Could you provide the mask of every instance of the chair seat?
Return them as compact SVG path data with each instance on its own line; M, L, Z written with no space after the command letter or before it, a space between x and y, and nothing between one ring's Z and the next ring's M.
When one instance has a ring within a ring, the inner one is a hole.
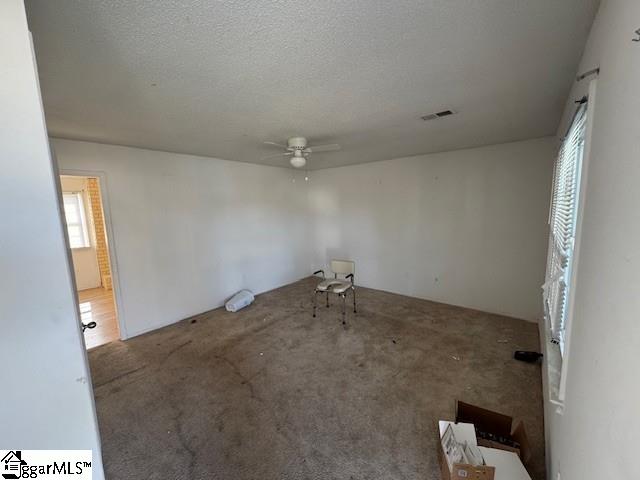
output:
M339 279L326 279L317 284L316 290L324 292L326 291L330 291L337 294L343 293L352 287L351 282L345 280Z

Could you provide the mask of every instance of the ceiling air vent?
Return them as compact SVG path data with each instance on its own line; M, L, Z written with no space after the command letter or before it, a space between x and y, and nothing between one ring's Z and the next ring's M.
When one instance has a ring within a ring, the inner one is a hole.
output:
M425 121L433 120L455 114L457 112L453 110L444 110L442 111L422 116L421 118Z

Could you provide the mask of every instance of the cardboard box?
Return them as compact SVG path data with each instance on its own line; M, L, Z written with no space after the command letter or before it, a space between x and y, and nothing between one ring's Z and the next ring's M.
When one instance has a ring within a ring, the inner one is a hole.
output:
M527 438L522 422L514 423L511 417L462 402L456 402L456 421L452 422L443 420L439 421L438 428L439 434L438 443L442 480L531 480L522 463L529 461L531 455ZM453 463L450 469L443 447L442 438L450 424L458 442L478 446L484 458L484 465L472 465L461 463Z
M454 431L457 440L461 442L468 442L473 445L477 445L474 427L472 424L464 423L458 423L440 420L438 425L439 429L438 443L439 447L439 457L441 468L441 472L443 480L495 480L495 467L489 464L485 465L477 466L461 463L454 463L450 470L442 444L442 438L448 426L451 425Z
M477 444L481 446L513 452L517 454L525 465L528 463L531 457L530 445L528 441L523 422L517 422L515 425L512 417L456 400L456 422L469 423L473 424L476 430Z

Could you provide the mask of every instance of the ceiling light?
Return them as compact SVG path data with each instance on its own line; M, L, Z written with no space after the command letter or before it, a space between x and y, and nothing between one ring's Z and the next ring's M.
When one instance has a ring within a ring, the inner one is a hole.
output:
M306 159L302 156L293 156L290 160L291 165L296 168L300 168L306 165Z

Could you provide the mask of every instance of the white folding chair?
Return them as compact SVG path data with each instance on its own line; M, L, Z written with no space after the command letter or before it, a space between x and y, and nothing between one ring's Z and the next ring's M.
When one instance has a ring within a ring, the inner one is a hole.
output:
M324 270L319 270L313 273L313 275L322 274L323 280L316 286L313 297L313 317L316 317L317 297L318 293L325 293L326 297L326 307L329 308L329 293L335 294L342 298L342 323L346 325L346 295L351 290L353 297L353 311L357 314L356 305L356 295L354 282L355 264L353 261L339 260L331 260L331 271L334 275L334 278L326 278ZM340 279L339 274L345 277Z

